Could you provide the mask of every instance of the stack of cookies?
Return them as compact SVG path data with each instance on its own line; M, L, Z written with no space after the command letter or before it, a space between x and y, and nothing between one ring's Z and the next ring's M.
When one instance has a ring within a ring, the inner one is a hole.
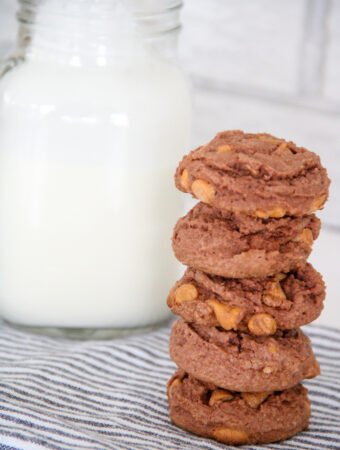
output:
M315 320L320 314L325 296L325 286L319 273L306 261L320 229L320 221L314 214L327 200L330 180L317 155L290 142L265 134L246 134L240 131L221 132L209 143L193 151L181 161L175 175L176 185L180 190L191 194L200 201L188 214L176 223L173 239L173 247L176 258L188 267L184 275L171 290L167 303L175 314L181 316L173 325L170 341L170 356L180 368L167 384L171 420L183 429L232 445L266 443L285 439L308 427L310 412L310 405L306 390L300 383L303 379L312 378L319 374L319 368L308 338L299 327Z

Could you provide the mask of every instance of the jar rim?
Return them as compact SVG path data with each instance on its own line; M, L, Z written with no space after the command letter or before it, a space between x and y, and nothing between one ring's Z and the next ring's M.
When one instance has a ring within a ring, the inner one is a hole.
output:
M140 2L136 2L134 7L129 0L125 0L125 2L130 3L130 10L135 20L138 20L139 17L145 19L169 13L178 10L183 7L184 0L156 0L157 7L143 9L137 6L141 4ZM49 3L45 0L18 0L20 8L17 12L17 18L19 22L30 23L36 12L36 9L44 3ZM51 9L49 13L62 16L68 15L67 12L62 12ZM115 0L105 0L109 7L109 2L113 3ZM77 0L73 0L72 2L73 6ZM163 7L159 6L162 2Z

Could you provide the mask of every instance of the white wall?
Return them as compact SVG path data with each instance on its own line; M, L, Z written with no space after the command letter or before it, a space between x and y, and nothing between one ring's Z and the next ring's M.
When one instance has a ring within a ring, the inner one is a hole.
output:
M0 57L8 51L13 45L15 37L15 32L16 22L14 14L15 14L16 3L15 0L0 0Z

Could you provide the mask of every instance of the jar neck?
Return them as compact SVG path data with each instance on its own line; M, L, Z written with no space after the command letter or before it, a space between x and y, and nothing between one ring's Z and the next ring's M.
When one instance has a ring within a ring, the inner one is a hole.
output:
M148 55L157 54L158 57L173 58L177 47L177 39L180 26L180 11L182 4L182 0L42 0L19 0L20 7L17 16L20 25L18 35L18 50L28 59L40 59L81 66L88 64L102 66L126 62L132 60L136 62Z

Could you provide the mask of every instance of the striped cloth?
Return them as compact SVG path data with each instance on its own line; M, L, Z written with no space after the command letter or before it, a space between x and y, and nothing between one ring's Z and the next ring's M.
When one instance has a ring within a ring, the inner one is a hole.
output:
M59 340L31 335L0 324L0 449L134 449L224 449L224 445L189 434L172 425L169 419L165 391L166 382L175 370L175 366L168 356L169 326L148 334L111 341L75 341ZM314 349L322 368L322 376L305 383L309 389L313 407L310 429L283 443L268 445L268 449L340 449L340 331L308 325L305 329L313 341ZM261 448L257 446L245 446L246 449Z

